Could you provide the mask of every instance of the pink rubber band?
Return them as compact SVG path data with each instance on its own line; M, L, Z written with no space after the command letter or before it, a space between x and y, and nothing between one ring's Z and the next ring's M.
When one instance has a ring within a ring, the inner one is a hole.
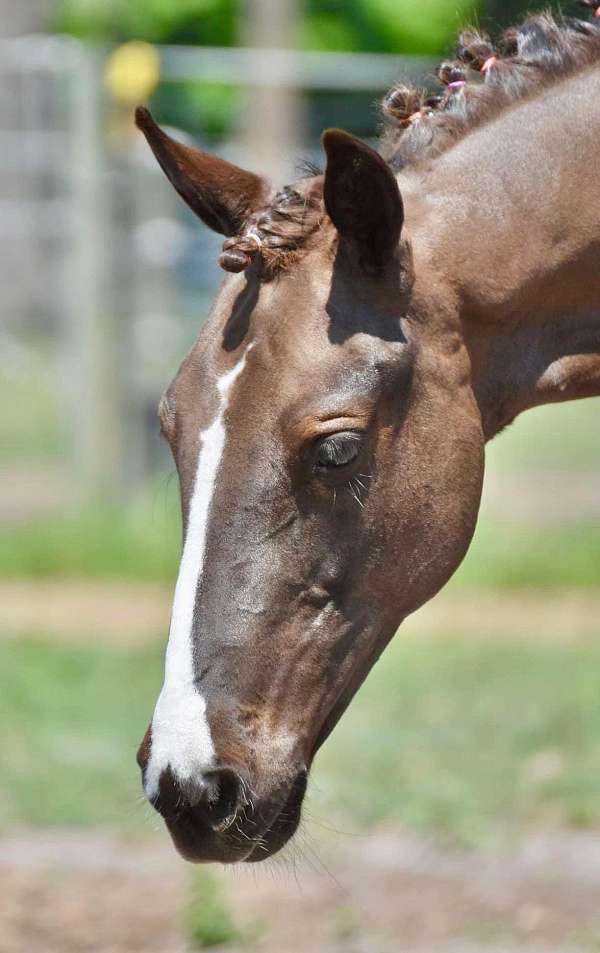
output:
M481 73L485 73L495 65L497 61L497 58L494 54L486 59L481 68Z
M466 85L466 81L464 80L460 80L462 81L455 81L451 83L449 83L447 88L453 90L461 88L465 86Z

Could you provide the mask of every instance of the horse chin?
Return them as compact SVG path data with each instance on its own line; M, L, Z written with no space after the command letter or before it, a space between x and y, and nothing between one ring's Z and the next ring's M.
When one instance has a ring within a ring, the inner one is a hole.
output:
M183 859L192 863L212 863L233 864L243 862L252 850L254 845L248 843L242 846L237 838L218 835L204 825L198 822L191 811L175 820L164 819L175 848Z

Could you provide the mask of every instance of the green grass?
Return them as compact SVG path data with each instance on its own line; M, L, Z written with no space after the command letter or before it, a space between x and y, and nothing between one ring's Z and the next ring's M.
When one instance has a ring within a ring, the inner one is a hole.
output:
M537 470L574 471L597 471L600 464L600 440L598 440L600 416L600 398L541 407L529 411L518 418L516 422L487 446L487 466L503 472L525 473Z
M131 652L112 650L96 645L67 646L33 639L0 640L0 749L3 755L0 776L0 825L27 824L105 824L133 828L144 825L144 813L137 800L141 790L134 756L150 716L161 680L161 649Z
M183 925L185 933L192 947L201 949L233 943L242 938L235 923L221 884L210 870L204 867L194 868L191 874L187 903L184 912Z
M468 844L491 843L536 826L587 827L600 825L600 645L585 648L538 644L476 644L451 640L403 640L401 632L382 658L321 754L317 776L321 800L366 825L392 818L412 829Z
M0 373L0 463L28 463L55 458L65 451L67 439L62 410L60 388L52 377L42 359L33 360L29 351L27 355L27 373L17 373L10 378Z
M10 531L0 534L0 578L28 577L39 578L73 576L172 582L176 574L180 543L180 523L176 481L172 480L151 497L127 505L96 501L85 506L11 526Z
M0 578L26 577L35 578L82 576L95 578L134 579L172 583L176 575L180 544L179 507L174 495L178 489L173 479L168 490L157 490L152 499L127 506L98 502L79 509L13 526L10 531L0 534ZM494 588L529 586L571 586L594 587L600 585L600 525L591 521L585 524L551 523L545 527L500 522L484 515L480 520L470 551L451 584L456 586Z
M317 759L308 805L315 817L363 827L390 819L411 829L463 844L491 844L543 826L600 826L600 646L470 643L446 639L403 639L401 633L386 652ZM162 649L150 648L130 652L93 645L66 646L35 640L0 641L0 749L4 753L0 781L0 824L68 825L97 824L131 830L149 829L148 812L138 803L139 781L134 755L151 713L161 679Z
M490 589L533 587L547 588L560 587L598 587L600 583L600 524L590 521L586 523L550 523L545 526L522 523L501 522L483 514L479 522L467 556L449 586Z

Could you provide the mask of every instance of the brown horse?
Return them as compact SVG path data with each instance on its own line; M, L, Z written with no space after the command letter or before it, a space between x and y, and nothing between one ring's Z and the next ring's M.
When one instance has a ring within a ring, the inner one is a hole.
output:
M312 174L274 196L264 179L170 139L141 108L136 119L170 182L205 223L228 237L219 263L229 272L208 320L160 404L161 427L172 448L181 483L184 543L167 648L164 685L139 755L146 795L163 816L180 852L190 860L258 861L276 852L296 830L311 761L400 623L444 585L464 557L476 524L483 476L485 443L523 411L536 405L600 394L600 25L541 15L506 33L497 52L483 35L462 34L457 61L440 67L443 95L427 99L400 87L386 97L383 109L392 122L380 154L343 131L330 130L322 137L328 163L324 175Z

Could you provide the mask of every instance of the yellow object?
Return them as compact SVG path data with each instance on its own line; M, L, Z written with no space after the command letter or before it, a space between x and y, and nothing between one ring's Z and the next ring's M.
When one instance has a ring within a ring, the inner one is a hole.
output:
M105 84L114 99L124 104L131 105L147 100L154 91L160 80L160 57L155 47L143 41L130 41L117 48L109 57L106 63L104 75Z

